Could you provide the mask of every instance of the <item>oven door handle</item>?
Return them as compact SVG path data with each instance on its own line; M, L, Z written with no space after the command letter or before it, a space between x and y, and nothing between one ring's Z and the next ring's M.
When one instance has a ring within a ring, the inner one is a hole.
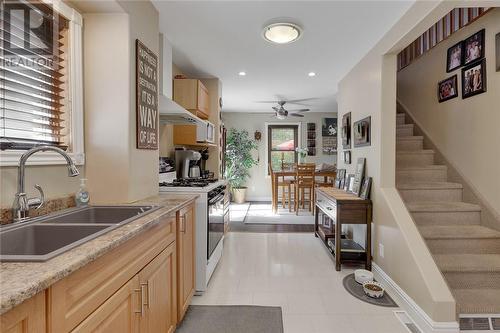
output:
M220 194L214 198L210 200L209 200L208 204L211 205L215 204L216 203L222 199L224 198L224 193Z

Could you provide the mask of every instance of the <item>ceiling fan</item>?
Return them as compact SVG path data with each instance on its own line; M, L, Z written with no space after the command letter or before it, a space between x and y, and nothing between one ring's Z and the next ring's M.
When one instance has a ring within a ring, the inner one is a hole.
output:
M288 116L299 117L304 117L304 115L300 113L302 112L306 112L311 110L307 108L302 109L290 110L285 109L284 106L287 102L288 101L280 100L282 101L277 101L278 106L273 106L272 108L275 112L274 116L278 119L282 120L288 117Z

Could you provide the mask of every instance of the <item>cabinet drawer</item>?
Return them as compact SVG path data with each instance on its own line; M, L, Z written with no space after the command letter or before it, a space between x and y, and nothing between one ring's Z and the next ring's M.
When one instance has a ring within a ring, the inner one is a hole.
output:
M69 332L88 316L136 274L150 261L175 240L176 229L175 216L163 216L161 222L123 244L91 263L51 286L48 290L50 308L49 309L48 321L49 332Z

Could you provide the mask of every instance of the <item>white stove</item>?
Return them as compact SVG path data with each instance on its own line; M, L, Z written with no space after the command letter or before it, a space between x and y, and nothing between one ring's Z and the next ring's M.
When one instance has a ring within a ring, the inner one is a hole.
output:
M189 194L196 193L200 195L195 202L195 207L196 223L195 227L196 251L196 294L199 295L206 291L210 279L222 255L223 250L224 230L224 216L229 213L228 203L225 201L227 188L227 180L210 179L210 180L200 178L187 180L183 179L160 183L159 192L164 193Z

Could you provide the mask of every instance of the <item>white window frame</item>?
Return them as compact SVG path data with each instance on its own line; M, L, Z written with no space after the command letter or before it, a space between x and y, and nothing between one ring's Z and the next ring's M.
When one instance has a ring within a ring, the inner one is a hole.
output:
M268 142L269 138L268 137L269 128L267 127L274 125L285 125L298 126L298 148L302 148L302 129L301 127L302 123L300 122L266 122L265 125L265 163L264 174L266 178L270 178L270 175L268 173L268 154L269 156L268 147L269 147Z
M81 14L61 1L62 0L41 0L44 2L51 5L55 11L69 20L69 26L70 42L69 51L71 60L70 65L69 78L71 114L71 125L70 132L72 143L72 151L69 155L76 165L84 165L85 158L84 147L84 126L83 102L82 45L82 30L83 20ZM65 159L59 154L52 152L40 152L35 154L27 161L27 165L55 165L66 164ZM0 152L0 167L7 166L17 166L21 156L26 150L5 150Z

